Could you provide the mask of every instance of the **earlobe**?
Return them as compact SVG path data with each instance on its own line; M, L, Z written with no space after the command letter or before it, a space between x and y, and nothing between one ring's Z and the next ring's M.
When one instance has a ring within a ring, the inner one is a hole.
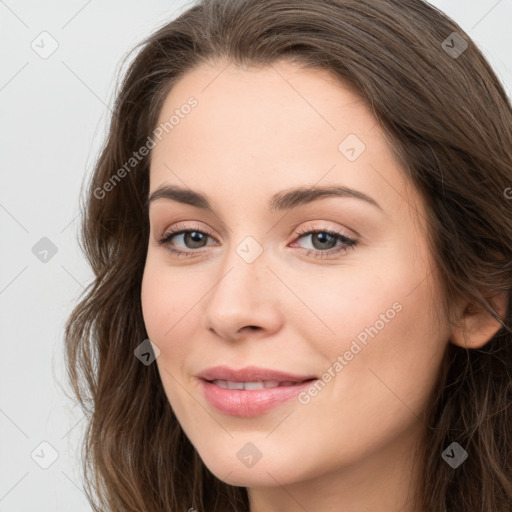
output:
M450 341L454 344L463 348L472 349L478 349L485 345L500 329L503 326L485 310L479 305L472 303L466 303L458 323L452 330ZM503 321L506 314L508 303L508 297L507 293L503 292L491 298L491 303Z

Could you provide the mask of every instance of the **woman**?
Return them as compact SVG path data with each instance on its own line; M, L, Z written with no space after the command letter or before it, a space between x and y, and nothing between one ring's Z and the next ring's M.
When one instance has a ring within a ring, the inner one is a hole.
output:
M89 419L84 448L84 469L94 510L130 511L377 511L382 512L509 511L512 504L512 352L510 292L512 285L512 109L504 89L477 47L458 25L424 1L204 0L148 37L128 69L115 105L109 134L89 185L81 241L96 277L70 318L65 332L71 385Z

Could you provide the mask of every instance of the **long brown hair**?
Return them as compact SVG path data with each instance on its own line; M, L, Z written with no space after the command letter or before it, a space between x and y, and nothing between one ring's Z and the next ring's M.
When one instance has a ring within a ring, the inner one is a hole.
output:
M495 73L465 31L440 11L422 0L206 0L197 3L142 42L124 77L116 97L109 133L87 187L80 243L95 276L67 321L65 336L68 371L72 389L87 416L87 428L82 449L86 491L95 511L182 511L191 508L212 512L248 511L247 489L228 485L210 473L183 432L163 391L156 364L144 365L134 356L134 349L147 337L141 309L140 291L149 234L148 214L145 207L149 184L149 156L126 166L135 151L148 143L167 93L184 73L201 64L224 58L236 65L264 66L285 58L307 67L326 69L360 94L374 113L412 184L426 200L430 246L443 288L443 306L448 313L455 298L463 298L483 308L501 323L501 329L480 349L464 349L449 342L429 409L421 472L420 506L426 511L509 512L512 506L512 357L511 300L502 320L489 299L499 292L511 293L512 281L512 106ZM455 470L440 455L453 442L458 442L470 456Z

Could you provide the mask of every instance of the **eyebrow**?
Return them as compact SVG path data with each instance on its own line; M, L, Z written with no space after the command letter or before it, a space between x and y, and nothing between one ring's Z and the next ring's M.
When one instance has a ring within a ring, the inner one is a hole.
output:
M366 202L382 211L382 207L371 197L359 191L343 186L335 185L320 187L300 187L284 190L277 193L272 196L269 202L269 211L280 211L292 209L312 202L319 199L331 197L346 197L358 199ZM213 211L210 203L207 197L201 193L188 189L177 186L164 185L156 189L149 197L146 203L146 208L153 202L159 199L163 199L175 201L202 209Z

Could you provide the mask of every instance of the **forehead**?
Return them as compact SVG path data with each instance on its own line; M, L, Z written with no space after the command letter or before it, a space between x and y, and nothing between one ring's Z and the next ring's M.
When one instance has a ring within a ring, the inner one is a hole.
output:
M158 119L159 126L167 126L152 153L150 180L150 193L163 183L180 185L203 191L222 190L226 195L263 192L267 195L294 185L339 184L358 189L377 199L384 206L395 208L408 191L400 168L373 113L353 88L345 85L324 69L306 69L289 62L278 62L263 67L239 68L224 61L200 66L186 73L174 86L165 100ZM184 108L190 101L194 97L195 107Z
M203 138L203 143L237 135L236 140L245 142L244 147L251 145L260 138L284 150L294 146L293 142L306 143L306 147L315 147L318 143L317 137L328 134L335 140L341 138L345 130L368 131L376 125L377 121L363 99L348 84L343 84L325 69L305 69L295 63L278 62L262 67L241 68L222 62L204 64L186 73L174 86L166 98L160 113L158 123L162 125L175 113L183 109L190 97L194 97L198 105L175 123L171 130L175 139L189 136L187 128L193 128L195 135Z

